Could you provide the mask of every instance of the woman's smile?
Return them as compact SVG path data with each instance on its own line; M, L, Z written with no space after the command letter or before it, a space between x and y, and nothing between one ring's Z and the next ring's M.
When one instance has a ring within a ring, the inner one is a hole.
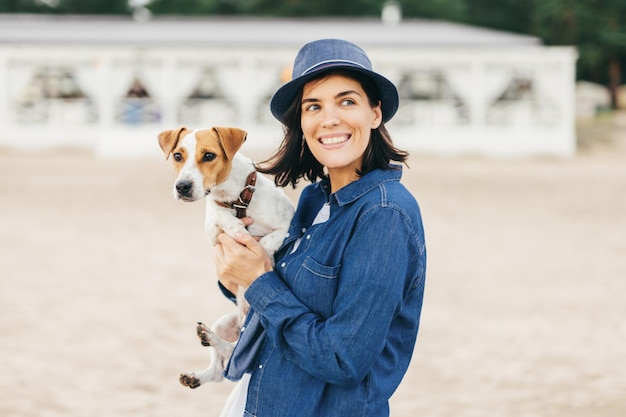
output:
M344 134L346 135L331 135L323 136L319 138L319 142L323 145L329 146L342 144L346 142L350 139L350 135L348 134Z

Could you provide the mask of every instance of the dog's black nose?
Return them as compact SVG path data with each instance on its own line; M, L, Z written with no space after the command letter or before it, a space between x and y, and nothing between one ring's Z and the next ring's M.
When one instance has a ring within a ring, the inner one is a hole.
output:
M177 182L175 187L179 195L184 196L189 196L193 185L191 181L181 181Z

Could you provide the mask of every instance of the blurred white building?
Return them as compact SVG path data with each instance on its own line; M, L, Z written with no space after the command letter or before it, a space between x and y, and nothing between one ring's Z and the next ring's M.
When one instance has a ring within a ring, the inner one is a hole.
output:
M35 149L68 146L88 148L101 155L140 156L160 153L155 136L162 130L185 125L191 128L218 125L236 125L249 131L246 147L262 148L275 147L280 142L282 129L269 112L269 98L290 73L290 66L298 49L307 41L325 37L345 38L362 46L372 58L374 68L395 82L401 94L401 109L388 126L397 145L408 150L452 154L464 153L502 155L571 155L575 150L574 96L576 51L570 47L544 47L538 38L437 21L413 20L384 22L376 19L334 19L310 20L250 18L157 18L141 22L124 18L0 15L0 146Z

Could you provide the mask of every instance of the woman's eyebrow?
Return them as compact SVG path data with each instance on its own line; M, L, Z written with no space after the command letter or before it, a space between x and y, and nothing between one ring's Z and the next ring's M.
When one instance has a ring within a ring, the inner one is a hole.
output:
M339 93L335 95L335 99L343 97L349 95L354 94L359 96L361 95L358 91L354 90L348 90ZM313 97L311 98L303 98L301 103L303 104L309 102L314 102L321 101L318 99Z
M301 102L301 104L303 104L311 102L315 102L319 101L319 99L313 98L303 98Z
M341 92L336 95L335 98L339 98L344 96L352 94L361 95L358 91L354 90L346 90L348 91Z

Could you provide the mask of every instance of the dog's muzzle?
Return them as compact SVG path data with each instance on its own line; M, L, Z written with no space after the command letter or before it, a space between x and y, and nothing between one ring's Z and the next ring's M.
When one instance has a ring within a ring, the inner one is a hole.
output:
M193 198L192 197L193 189L193 182L189 180L183 180L176 183L175 186L176 191L179 197L180 198L184 200Z

